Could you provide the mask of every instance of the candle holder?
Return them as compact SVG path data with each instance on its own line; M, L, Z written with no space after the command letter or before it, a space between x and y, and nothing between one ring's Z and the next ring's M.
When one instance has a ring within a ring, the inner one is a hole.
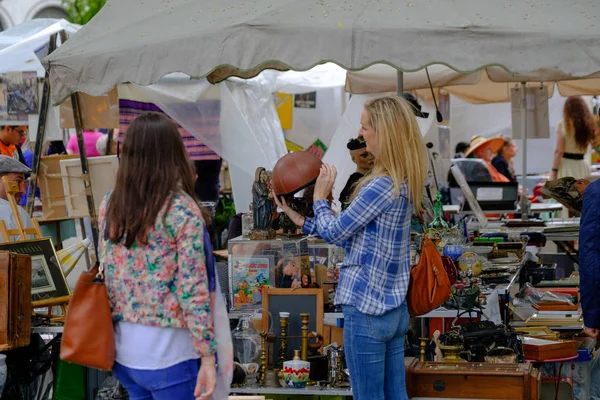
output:
M259 384L264 384L266 373L268 367L267 348L267 339L268 333L264 331L260 333L261 341L261 347L260 366L256 381Z
M287 346L287 331L289 324L289 313L285 312L280 312L280 317L281 339L281 345L278 358L277 365L277 369L283 369L283 364L286 360Z
M420 360L421 362L425 362L426 360L426 349L430 338L422 337L420 339Z
M308 325L310 314L308 313L300 313L302 326L301 330L302 332L301 347L301 360L308 361L308 344L309 340L308 333Z

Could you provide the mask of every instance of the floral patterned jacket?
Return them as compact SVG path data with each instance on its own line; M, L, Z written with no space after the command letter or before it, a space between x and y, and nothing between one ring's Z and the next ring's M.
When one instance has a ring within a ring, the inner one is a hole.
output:
M158 216L153 230L149 233L147 246L135 243L129 250L123 245L110 242L107 237L105 220L108 197L101 204L99 216L100 239L99 252L105 270L106 284L114 322L125 321L151 326L179 328L189 328L194 346L200 356L214 355L216 349L203 242L204 222L200 209L191 197L181 192L175 195L169 210L165 206Z

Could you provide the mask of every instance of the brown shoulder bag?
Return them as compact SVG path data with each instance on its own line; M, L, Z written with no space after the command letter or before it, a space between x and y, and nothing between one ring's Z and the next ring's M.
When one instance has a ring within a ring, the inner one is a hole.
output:
M89 367L107 371L112 369L115 359L115 341L113 323L107 291L104 281L104 274L103 265L97 265L90 271L82 273L77 282L69 304L61 343L60 356L62 360Z
M441 256L438 251L435 245L426 235L422 237L423 244L419 262L411 268L410 282L407 297L407 303L410 316L414 317L426 314L436 309L448 299L452 293L452 287L443 265Z

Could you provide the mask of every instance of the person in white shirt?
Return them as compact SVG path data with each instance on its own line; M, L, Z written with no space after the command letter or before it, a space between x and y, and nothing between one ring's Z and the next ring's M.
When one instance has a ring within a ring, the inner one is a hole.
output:
M17 205L21 197L25 195L27 187L27 182L26 175L32 171L28 167L17 160L7 156L0 155L0 178L7 176L9 181L18 182L20 193L15 196ZM17 228L16 220L9 203L7 194L3 185L0 181L0 219L4 220L8 230ZM17 206L18 207L22 223L24 228L32 228L31 220L24 208Z

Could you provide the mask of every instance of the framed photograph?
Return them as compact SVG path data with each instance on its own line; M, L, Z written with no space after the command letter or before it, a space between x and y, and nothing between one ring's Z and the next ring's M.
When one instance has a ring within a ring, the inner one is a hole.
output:
M4 250L20 254L26 254L31 256L32 270L32 287L31 291L32 301L44 300L58 297L67 296L71 294L69 286L57 258L54 247L50 238L42 238L33 240L12 242L0 244L0 250Z

